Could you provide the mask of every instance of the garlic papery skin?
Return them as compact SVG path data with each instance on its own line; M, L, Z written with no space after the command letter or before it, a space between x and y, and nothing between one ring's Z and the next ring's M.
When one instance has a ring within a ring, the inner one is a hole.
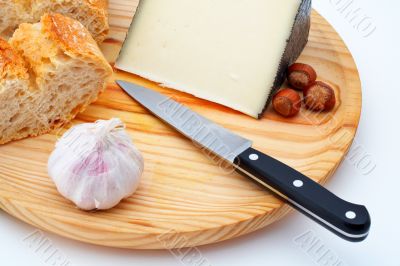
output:
M144 167L144 161L142 155L134 145L130 137L125 131L125 127L121 120L114 118L110 120L100 120L93 123L87 123L78 125L68 130L58 141L54 150L50 156L48 162L48 172L61 195L75 203L77 207L83 210L99 210L110 209L119 203L123 198L127 198L135 192L139 184Z

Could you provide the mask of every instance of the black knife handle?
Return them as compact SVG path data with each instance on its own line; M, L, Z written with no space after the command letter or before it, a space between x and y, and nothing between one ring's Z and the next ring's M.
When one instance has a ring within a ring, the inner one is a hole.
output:
M344 239L354 242L362 241L367 237L371 223L369 214L365 206L354 204L343 200L332 193L311 179L281 162L258 151L252 148L249 148L238 156L235 160L234 164L238 171L250 177L263 185L285 200L296 209Z

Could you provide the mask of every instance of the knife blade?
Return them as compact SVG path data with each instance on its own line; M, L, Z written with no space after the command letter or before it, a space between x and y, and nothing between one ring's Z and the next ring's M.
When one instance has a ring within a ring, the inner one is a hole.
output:
M311 179L292 168L277 160L253 148L252 142L216 124L172 99L155 91L121 80L116 80L117 84L128 94L155 115L162 120L190 139L200 147L208 150L230 163L237 171L259 183L286 201L293 207L327 229L346 240L357 242L364 240L368 235L371 222L369 213L365 206L348 202L340 198Z

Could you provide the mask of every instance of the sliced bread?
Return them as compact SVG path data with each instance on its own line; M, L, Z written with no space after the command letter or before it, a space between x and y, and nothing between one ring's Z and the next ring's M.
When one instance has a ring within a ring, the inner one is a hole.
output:
M22 23L33 23L38 22L44 13L59 13L75 19L81 22L89 31L98 43L102 42L105 38L109 29L107 8L108 4L107 0L0 0L0 35L5 38L10 37L16 28Z
M88 31L80 22L59 14L45 14L39 23L33 24L21 24L8 43L1 39L0 43L0 144L30 136L36 136L47 132L68 122L95 100L105 87L107 79L112 75L112 69L103 56L96 43Z

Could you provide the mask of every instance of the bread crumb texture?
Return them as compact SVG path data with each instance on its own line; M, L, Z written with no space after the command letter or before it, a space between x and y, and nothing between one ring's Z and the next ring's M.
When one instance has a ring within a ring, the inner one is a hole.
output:
M0 36L7 39L11 36L16 28L22 23L34 23L38 22L43 14L48 13L59 13L77 20L83 24L89 31L95 40L99 43L103 42L109 31L108 16L108 0L0 0Z
M112 74L112 69L102 54L96 43L88 31L80 22L59 14L44 14L38 24L22 23L8 43L0 38L0 144L14 140L46 133L68 122L95 100L104 89L107 81Z

